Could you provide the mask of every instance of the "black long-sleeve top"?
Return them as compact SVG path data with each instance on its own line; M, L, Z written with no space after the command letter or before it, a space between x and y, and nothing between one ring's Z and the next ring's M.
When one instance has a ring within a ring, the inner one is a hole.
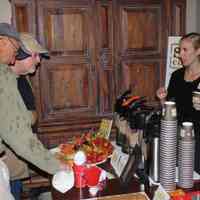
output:
M200 77L193 81L185 81L184 79L185 67L183 67L173 72L169 83L168 90L168 95L166 99L171 100L176 102L177 114L179 123L186 121L198 122L199 121L200 123L200 111L198 111L193 108L192 99L192 95L193 91L200 91Z

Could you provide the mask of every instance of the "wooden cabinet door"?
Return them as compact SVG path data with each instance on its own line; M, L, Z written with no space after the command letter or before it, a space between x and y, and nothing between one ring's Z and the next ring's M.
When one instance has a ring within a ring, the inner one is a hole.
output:
M116 52L118 56L117 60L118 74L118 86L119 92L129 88L131 88L134 94L142 96L146 96L150 100L154 100L156 90L159 86L160 79L162 71L164 67L165 60L163 58L166 52L163 47L166 47L166 28L167 21L165 16L165 12L164 1L146 1L146 3L143 1L137 1L137 4L132 1L117 1L116 5L117 9L116 18L119 23L115 25L118 33L119 33L116 42L118 51Z
M94 23L92 13L93 3L89 0L72 2L74 1L61 1L42 0L37 1L38 27L38 37L41 42L49 51L51 56L50 60L45 61L44 65L38 70L38 80L37 93L39 109L41 114L40 119L41 123L56 121L62 122L71 121L88 117L95 117L97 110L97 86L96 71L94 57Z
M115 41L117 51L116 52L117 82L118 94L126 89L131 88L134 94L147 97L147 100L154 101L155 99L156 90L164 83L164 77L166 60L167 44L167 38L172 32L183 32L182 25L181 23L179 27L175 26L168 26L172 21L172 13L173 13L171 7L170 1L156 1L152 0L136 1L116 0L115 11L116 21L119 21L115 25L115 29L118 34ZM178 12L177 17L177 21L182 21L183 17Z

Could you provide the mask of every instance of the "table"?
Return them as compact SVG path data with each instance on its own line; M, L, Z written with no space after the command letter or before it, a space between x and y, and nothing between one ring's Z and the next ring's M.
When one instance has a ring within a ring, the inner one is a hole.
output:
M97 196L96 194L97 197L110 195L130 193L136 192L140 192L140 185L139 180L133 177L130 183L127 187L123 187L120 183L120 181L117 177L110 163L110 159L109 158L106 162L98 166L113 174L116 178L112 179L108 179L105 181L104 188L102 191L98 191ZM88 187L81 189L73 187L72 189L63 194L57 191L52 187L51 189L53 200L77 200L82 199L91 198L91 196L89 192ZM144 192L146 192L150 198L151 196L152 198L153 191L155 191L155 187L153 187Z
M127 187L123 187L120 183L119 179L117 178L113 179L111 179L106 181L105 185L103 190L98 192L96 196L98 197L103 196L121 194L137 192L140 192L140 185L137 179L135 178L132 179L130 183ZM89 193L88 189L87 187L82 189L80 189L73 187L73 188L64 194L61 193L52 188L52 194L53 200L77 200L81 199L90 198L91 196ZM147 189L146 194L151 198L154 191L155 191L155 187L150 187L152 188Z
M138 179L134 177L132 177L132 179L128 185L127 187L123 187L121 184L119 179L115 173L110 163L110 159L109 159L104 163L99 166L117 177L113 179L107 179L105 183L104 188L101 192L100 190L95 197L99 197L111 195L125 194L130 193L143 192L140 187L140 184ZM92 197L89 192L88 187L81 189L73 187L72 189L63 194L57 191L52 187L51 186L51 191L53 200L77 200L90 198ZM148 195L149 199L152 199L155 191L157 188L157 186L152 186L149 188L145 188L145 193ZM200 191L200 180L195 180L194 185L195 186L191 189L183 190L187 192L192 191Z
M133 178L127 188L126 186L125 188L120 185L119 179L115 178L116 179L111 179L106 182L104 190L98 192L97 197L111 195L123 194L136 192L140 192L140 185L137 179ZM83 189L79 189L74 187L70 190L64 194L61 193L57 191L52 187L51 189L53 200L77 200L82 199L91 198L90 193L89 195L88 189L87 187ZM194 191L200 191L200 180L198 180L194 182L194 187L191 189L183 190L187 192ZM151 187L145 191L149 198L150 199L154 198L153 197L153 195L157 187L156 186L152 186L154 187Z

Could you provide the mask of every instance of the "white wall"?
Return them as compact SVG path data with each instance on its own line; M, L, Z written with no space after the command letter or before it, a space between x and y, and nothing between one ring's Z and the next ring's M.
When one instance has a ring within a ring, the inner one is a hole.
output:
M186 3L187 1L186 14L186 33L192 32L196 32L200 31L200 28L198 23L197 25L198 18L197 13L198 15L198 8L200 5L200 1L198 0L187 0Z
M0 22L4 22L11 23L11 7L9 1L10 0L0 0L0 6L1 10L0 15Z
M197 18L197 32L199 32L200 34L200 19L199 21L200 17L200 12L199 11L200 5L200 1L198 0L197 1L197 7L196 8L197 12L197 16L196 14Z

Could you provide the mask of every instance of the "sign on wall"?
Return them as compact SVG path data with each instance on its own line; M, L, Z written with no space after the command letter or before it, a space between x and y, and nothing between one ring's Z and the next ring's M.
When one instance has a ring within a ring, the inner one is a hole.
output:
M168 43L167 60L166 73L165 82L165 86L167 89L171 75L174 71L182 67L182 66L181 62L179 58L180 51L179 44L181 37L179 36L172 36L168 37Z

